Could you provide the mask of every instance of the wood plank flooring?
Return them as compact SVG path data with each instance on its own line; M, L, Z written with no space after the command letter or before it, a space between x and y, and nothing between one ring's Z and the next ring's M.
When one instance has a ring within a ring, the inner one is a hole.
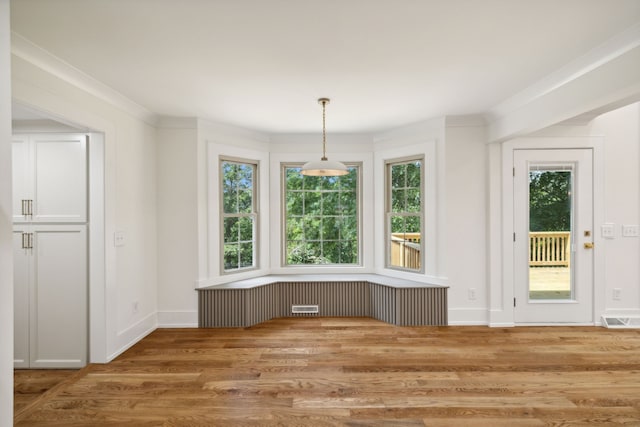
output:
M16 412L15 425L80 426L393 426L530 426L617 425L640 426L640 330L615 330L593 327L529 327L507 328L469 327L398 327L368 318L285 318L242 329L159 329L108 365L91 365L67 378L32 405ZM17 378L16 393L21 388Z

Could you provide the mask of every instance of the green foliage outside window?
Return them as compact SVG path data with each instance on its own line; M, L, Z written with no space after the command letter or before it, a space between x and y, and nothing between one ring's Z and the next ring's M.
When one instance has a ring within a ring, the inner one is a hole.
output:
M421 233L421 182L422 178L421 167L421 161L412 161L410 162L391 165L391 233Z
M567 231L571 230L571 171L536 170L529 173L530 222L530 231L534 232L547 231Z
M242 163L224 160L221 164L221 176L223 215L223 258L225 272L255 266L254 253L255 211L255 181L256 165L248 163Z
M358 167L351 166L347 175L336 177L321 177L305 176L300 173L300 167L284 167L285 176L286 260L287 265L329 264L355 264L359 262L358 245Z

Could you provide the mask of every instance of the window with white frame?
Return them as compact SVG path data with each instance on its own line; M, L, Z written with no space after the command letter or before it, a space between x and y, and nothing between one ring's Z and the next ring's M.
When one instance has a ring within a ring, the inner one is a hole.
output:
M424 271L425 248L424 221L424 157L411 157L386 161L385 181L386 195L386 260L388 268L409 271L420 272Z
M305 176L300 173L301 165L283 165L283 170L284 240L284 265L291 266L318 265L360 265L359 217L360 207L360 165L348 165L349 174L333 177Z
M257 233L258 217L257 176L258 166L257 162L234 159L220 158L220 190L222 211L221 220L222 250L222 269L224 273L249 270L257 267Z

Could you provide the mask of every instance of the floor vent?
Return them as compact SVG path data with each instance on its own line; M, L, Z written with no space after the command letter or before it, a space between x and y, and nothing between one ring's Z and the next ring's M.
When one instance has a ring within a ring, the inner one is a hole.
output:
M294 313L306 313L308 314L319 313L319 306L317 305L292 305L291 308L291 312Z
M603 322L605 327L610 328L640 328L640 316L602 316Z

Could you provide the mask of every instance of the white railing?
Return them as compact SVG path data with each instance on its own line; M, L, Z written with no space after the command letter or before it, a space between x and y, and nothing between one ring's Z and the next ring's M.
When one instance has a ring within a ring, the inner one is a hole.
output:
M564 232L529 232L529 266L561 266L568 267L570 264L570 251L571 253L570 231Z

